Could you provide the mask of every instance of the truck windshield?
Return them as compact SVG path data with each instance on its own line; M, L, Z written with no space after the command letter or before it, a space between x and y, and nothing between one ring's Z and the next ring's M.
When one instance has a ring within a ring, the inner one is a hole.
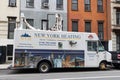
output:
M104 47L100 41L98 41L98 51L105 51Z

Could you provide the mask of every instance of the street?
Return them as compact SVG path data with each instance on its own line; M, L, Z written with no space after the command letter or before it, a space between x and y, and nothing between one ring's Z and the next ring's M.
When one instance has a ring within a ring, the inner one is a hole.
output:
M29 70L0 70L0 80L119 80L120 76L120 70L118 69L119 70L115 69L112 69L104 71L101 71L97 69L56 69L52 71L49 73L42 73L44 74L37 72L38 71L31 69L27 69Z

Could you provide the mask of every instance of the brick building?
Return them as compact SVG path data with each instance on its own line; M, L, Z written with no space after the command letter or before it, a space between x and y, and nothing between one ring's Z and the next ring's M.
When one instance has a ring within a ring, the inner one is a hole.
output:
M105 47L106 50L109 50L108 43L109 45L109 41L111 37L110 32L111 32L110 23L110 0L68 0L68 31L86 32L96 32L94 33L98 34L99 37Z

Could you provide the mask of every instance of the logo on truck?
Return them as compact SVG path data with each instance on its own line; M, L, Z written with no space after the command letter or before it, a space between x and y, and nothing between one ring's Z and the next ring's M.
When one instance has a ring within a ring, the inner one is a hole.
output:
M31 38L30 34L25 33L21 35L21 39L24 40L31 40Z
M89 35L88 37L89 39L93 39L94 38L93 35Z

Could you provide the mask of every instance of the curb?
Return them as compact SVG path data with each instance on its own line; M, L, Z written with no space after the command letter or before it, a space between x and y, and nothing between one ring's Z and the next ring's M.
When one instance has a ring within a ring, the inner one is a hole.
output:
M0 64L0 70L4 70L9 69L9 67L12 65L10 64Z

